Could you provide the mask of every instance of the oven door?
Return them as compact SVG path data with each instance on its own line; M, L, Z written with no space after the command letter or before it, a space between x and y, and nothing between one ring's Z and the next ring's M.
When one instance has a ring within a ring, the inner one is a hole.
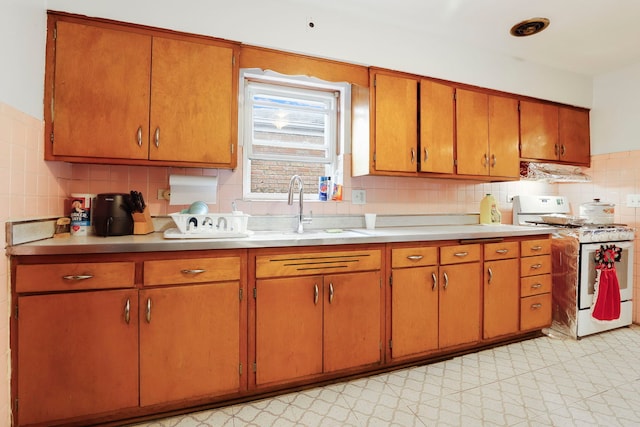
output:
M627 301L632 299L633 287L633 264L634 256L633 249L634 245L633 241L622 241L618 242L608 242L581 244L580 253L579 305L579 309L586 309L590 308L593 302L595 278L596 274L595 260L594 258L596 250L602 245L615 245L622 248L621 260L615 264L615 267L620 288L621 301Z

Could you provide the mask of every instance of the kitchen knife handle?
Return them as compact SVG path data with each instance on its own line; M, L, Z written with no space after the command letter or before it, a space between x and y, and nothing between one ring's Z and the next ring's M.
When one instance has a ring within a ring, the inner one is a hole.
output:
M437 276L436 274L432 272L432 290L435 291L437 287Z
M333 303L332 302L334 298L334 288L332 283L330 281L329 288L329 303Z
M151 299L149 298L148 297L147 302L145 316L146 322L149 323L151 322Z
M136 134L137 143L140 148L142 145L142 128L140 125L139 127Z
M159 146L160 130L158 126L154 134L154 141L156 148L159 148Z

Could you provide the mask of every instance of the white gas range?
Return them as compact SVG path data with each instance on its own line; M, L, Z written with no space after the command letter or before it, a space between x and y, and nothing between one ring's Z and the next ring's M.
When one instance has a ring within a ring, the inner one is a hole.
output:
M569 336L576 338L632 324L633 263L635 230L623 224L584 224L580 218L570 217L571 210L568 200L561 196L542 196L520 195L513 198L513 224L518 225L533 225L540 224L556 226L557 230L552 239L553 317L552 329ZM594 316L593 309L596 278L596 254L605 250L608 246L620 249L620 260L614 263L620 291L620 313L618 318L610 320L601 320ZM566 224L549 224L543 218L556 217L567 217Z

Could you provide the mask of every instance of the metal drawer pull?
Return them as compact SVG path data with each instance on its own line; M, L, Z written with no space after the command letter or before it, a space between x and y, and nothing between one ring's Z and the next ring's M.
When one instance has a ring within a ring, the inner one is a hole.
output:
M136 134L137 143L140 148L142 145L142 128L140 125L139 127Z
M506 254L510 251L507 249L499 249L495 251L497 252L495 253L502 254Z
M491 167L495 167L497 163L497 159L495 155L496 154L492 154L491 159L492 159L491 163Z
M130 322L130 299L127 299L125 306L124 315L124 319L127 324L131 323Z
M493 273L491 268L489 267L487 270L489 278L488 276L488 284L491 284L493 276Z
M414 261L418 261L423 259L423 256L421 255L411 255L407 256L408 259Z
M432 290L436 290L437 286L437 275L434 273L432 273Z
M147 300L146 311L145 316L147 323L150 323L151 321L151 300L149 297Z
M538 251L542 250L542 246L536 245L538 246L535 246L531 247L531 250L534 251Z
M411 151L411 163L413 164L415 162L416 152L414 148L412 148Z
M428 160L429 156L428 150L425 146L424 151L424 161L426 162Z
M538 289L542 287L542 284L540 283L535 283L537 284L532 284L531 287L533 289Z
M332 303L334 296L334 290L333 285L331 282L329 285L329 302Z
M75 281L85 280L93 278L93 276L91 275L65 275L67 276L63 276L63 278L64 280Z
M159 143L160 131L159 127L157 127L154 136L154 140L156 148L159 148Z
M539 264L535 264L531 265L531 268L534 269L538 269L542 268L542 264L538 263Z
M180 271L184 274L200 274L206 272L206 270L204 269L184 269Z
M443 284L444 289L447 289L449 281L448 276L446 272L443 273L444 281L444 286Z
M463 252L458 252L454 254L454 256L459 257L464 257L468 255L469 253L465 251Z
M319 297L319 289L317 284L314 284L314 305L317 305Z
M531 304L531 309L536 310L542 307L542 304L541 303Z

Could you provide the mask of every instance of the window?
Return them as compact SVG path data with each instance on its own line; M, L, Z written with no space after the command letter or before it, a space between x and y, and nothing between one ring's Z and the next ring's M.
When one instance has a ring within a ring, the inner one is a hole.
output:
M316 200L318 192L318 176L331 176L333 183L342 183L343 157L349 117L350 89L348 84L326 82L306 77L291 77L263 71L243 70L241 76L243 99L240 103L241 133L244 149L243 198L254 200L285 200L291 176L299 175L304 179L305 199Z

